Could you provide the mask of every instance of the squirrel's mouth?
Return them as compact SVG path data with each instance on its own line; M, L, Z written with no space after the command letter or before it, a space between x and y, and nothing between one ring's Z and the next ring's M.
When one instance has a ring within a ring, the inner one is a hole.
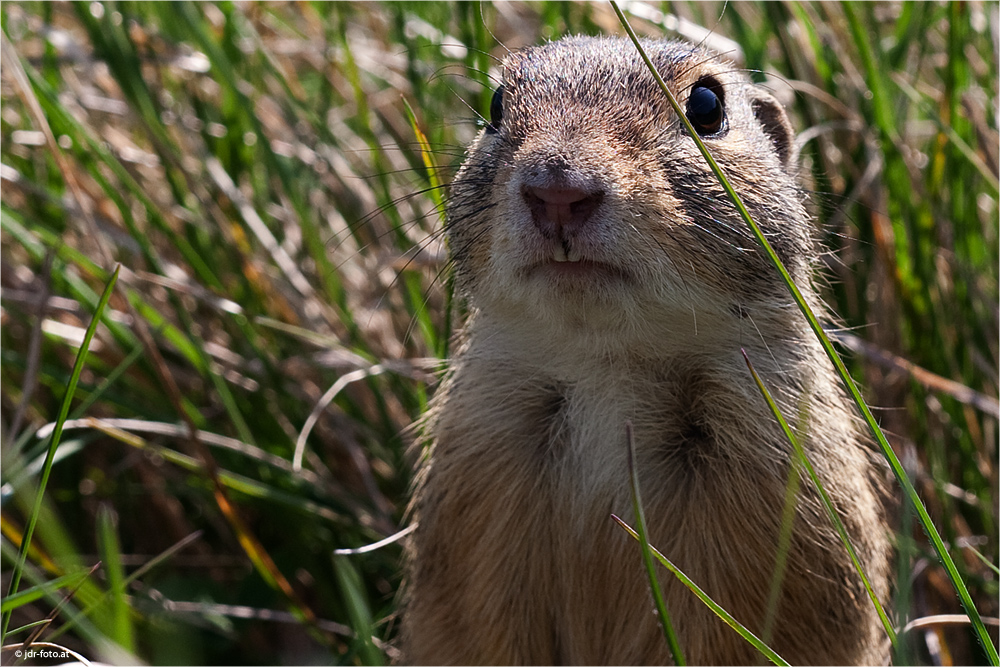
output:
M547 260L540 261L527 267L525 273L526 277L550 282L557 286L584 288L612 282L629 282L631 278L630 274L618 266L598 261L569 256L563 254Z

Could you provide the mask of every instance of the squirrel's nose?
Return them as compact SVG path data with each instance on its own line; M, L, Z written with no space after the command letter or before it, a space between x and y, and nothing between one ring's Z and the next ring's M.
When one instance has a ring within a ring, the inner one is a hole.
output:
M522 189L521 194L531 214L534 224L546 238L568 239L576 234L578 230L586 224L600 204L603 198L603 192L589 192L575 187L542 187L526 185Z

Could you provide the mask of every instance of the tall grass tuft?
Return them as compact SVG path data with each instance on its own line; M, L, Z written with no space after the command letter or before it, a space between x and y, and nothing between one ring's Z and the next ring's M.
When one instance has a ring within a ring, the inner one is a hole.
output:
M90 659L160 663L379 663L391 658L400 574L399 544L348 556L332 554L380 540L401 530L414 463L409 425L425 409L462 306L452 308L441 216L449 181L488 106L504 51L570 32L622 34L612 9L603 3L2 3L0 19L5 45L0 80L0 216L3 586L7 591L23 543L22 580L3 603L8 647L32 639L67 647ZM998 10L994 3L680 3L663 8L643 3L622 5L639 34L676 36L696 24L741 45L727 55L785 102L798 129L802 178L827 246L827 299L843 321L835 339L984 619L997 618L998 363ZM898 633L897 664L987 661L968 623L934 620L963 610L918 523L904 510L897 520L898 589L889 615ZM88 325L118 262L123 269L89 345L67 416L58 417ZM59 420L63 435L48 464L48 437Z

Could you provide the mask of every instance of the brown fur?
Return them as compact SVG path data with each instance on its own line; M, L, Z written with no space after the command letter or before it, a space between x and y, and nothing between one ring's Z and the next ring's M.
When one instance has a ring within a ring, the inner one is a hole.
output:
M479 135L452 187L447 219L457 281L471 311L459 350L424 427L433 448L420 474L412 511L418 526L411 540L401 645L405 662L441 664L647 664L671 662L654 612L637 544L612 522L612 512L632 522L625 424L631 421L651 542L751 631L763 633L792 451L754 385L739 351L744 347L804 443L809 457L842 517L877 595L885 603L889 590L889 547L876 462L820 346L628 42L574 37L514 54L505 62L503 118L497 129ZM722 84L729 130L706 141L815 309L823 308L810 282L817 251L791 165L791 130L781 106L725 63L683 43L649 42L650 56L683 105L694 83L710 75ZM885 663L889 650L875 611L810 482L803 481L771 645L791 663ZM661 585L686 658L690 663L752 664L764 659L667 572L660 570ZM601 191L594 215L579 229L553 240L534 224L521 188L538 185ZM549 264L559 242L596 264L576 275Z

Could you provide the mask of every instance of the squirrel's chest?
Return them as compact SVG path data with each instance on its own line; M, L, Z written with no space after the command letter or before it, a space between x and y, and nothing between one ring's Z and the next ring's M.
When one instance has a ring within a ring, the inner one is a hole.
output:
M615 659L604 652L620 643L622 618L631 629L649 623L647 583L636 544L613 520L612 513L634 525L628 458L630 436L636 449L636 464L652 542L707 579L716 576L703 568L722 566L728 559L686 553L694 547L711 550L730 541L719 519L730 488L721 478L728 466L714 466L710 460L722 447L712 431L711 416L687 390L697 392L690 382L652 381L640 376L629 382L607 376L582 383L489 384L491 397L477 396L477 388L461 382L437 425L437 440L425 488L418 540L428 560L462 586L448 588L450 599L466 600L469 608L497 614L496 623L523 618L528 626L504 634L523 638L531 628L548 628L543 637L557 639L542 662L600 662ZM663 639L654 631L640 635L656 639L628 647L633 662L656 661ZM674 606L687 610L689 596L677 589Z
M713 425L712 403L717 399L706 396L704 382L661 372L617 376L601 373L570 384L556 381L513 384L505 388L497 382L478 385L491 387L490 396L475 397L469 386L461 401L453 402L440 426L436 462L457 480L475 479L476 488L504 488L499 495L518 502L494 503L496 513L543 511L573 531L592 532L595 522L611 522L610 514L631 515L630 475L628 461L630 438L636 453L636 467L647 501L677 509L684 504L689 483L711 476L711 460L726 453Z

